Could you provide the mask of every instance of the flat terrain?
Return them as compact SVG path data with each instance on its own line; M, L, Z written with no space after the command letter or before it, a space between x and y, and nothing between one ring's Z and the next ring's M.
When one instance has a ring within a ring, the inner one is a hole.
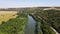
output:
M0 22L4 21L6 22L7 21L12 18L16 18L17 14L17 12L15 11L0 11ZM2 23L0 23L0 24L1 24Z

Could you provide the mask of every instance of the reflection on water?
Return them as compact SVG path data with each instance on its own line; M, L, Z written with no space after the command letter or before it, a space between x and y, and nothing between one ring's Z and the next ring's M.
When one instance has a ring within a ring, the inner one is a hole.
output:
M28 15L28 22L25 29L25 34L35 34L34 30L35 32L35 26L36 22L35 21L32 17Z

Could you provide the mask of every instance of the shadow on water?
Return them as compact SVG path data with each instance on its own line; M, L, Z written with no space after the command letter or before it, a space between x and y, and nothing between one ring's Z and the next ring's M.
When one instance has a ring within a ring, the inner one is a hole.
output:
M36 34L35 31L36 33L35 29L36 31L36 25L37 27L36 22L32 17L33 16L29 16L28 14L28 22L25 28L25 34Z

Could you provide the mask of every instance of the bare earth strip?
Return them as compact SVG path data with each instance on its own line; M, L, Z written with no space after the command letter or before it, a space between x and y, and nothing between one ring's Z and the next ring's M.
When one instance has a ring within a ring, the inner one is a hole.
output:
M60 34L52 27L51 28L57 33L55 34Z

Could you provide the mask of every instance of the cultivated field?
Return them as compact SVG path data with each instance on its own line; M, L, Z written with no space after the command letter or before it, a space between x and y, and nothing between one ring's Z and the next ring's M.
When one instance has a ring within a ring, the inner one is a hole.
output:
M4 21L6 22L7 21L12 18L16 18L17 14L17 12L15 11L0 11L0 22ZM1 24L2 23L0 23L0 24Z

